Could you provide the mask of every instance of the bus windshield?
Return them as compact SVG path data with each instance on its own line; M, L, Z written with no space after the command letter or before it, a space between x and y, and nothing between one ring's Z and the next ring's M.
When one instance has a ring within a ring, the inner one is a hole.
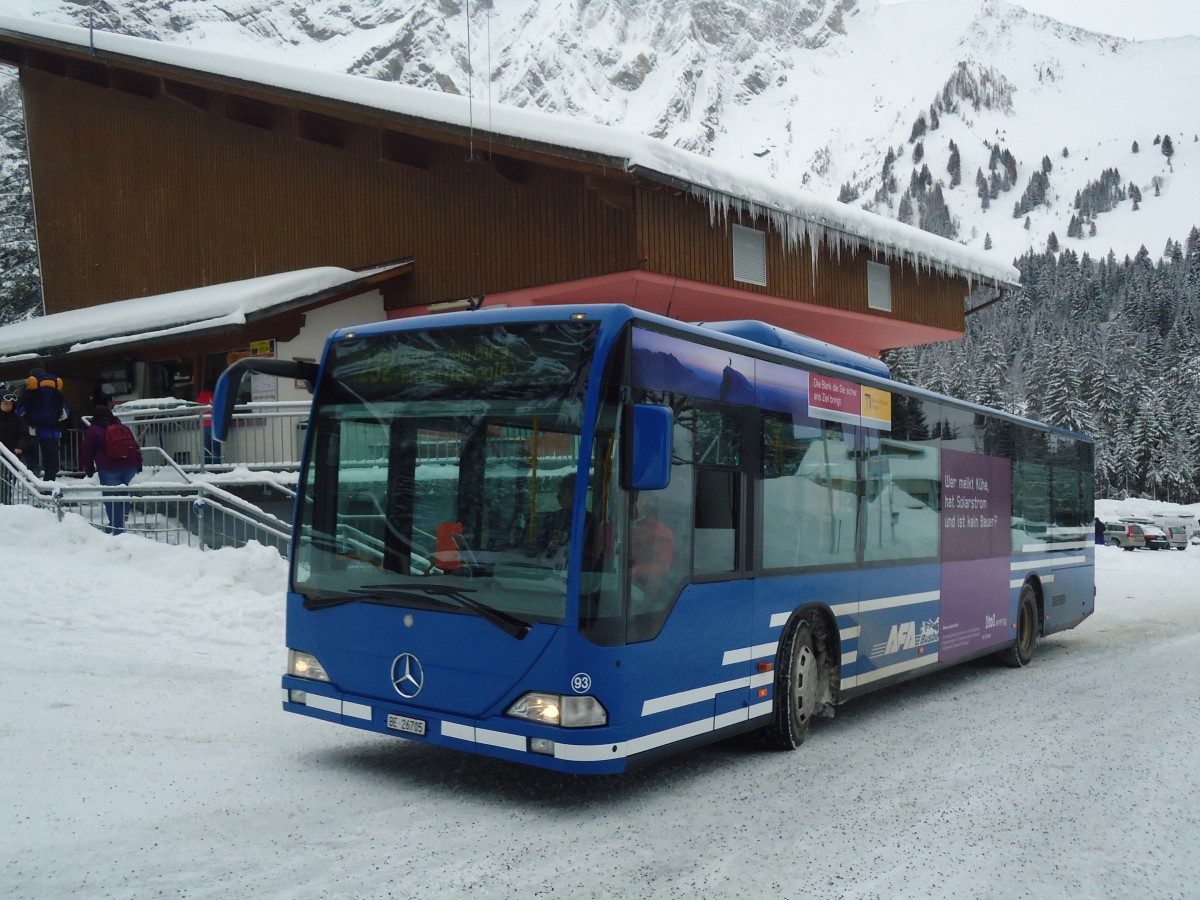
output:
M563 322L399 332L341 339L331 348L315 402L308 459L300 496L293 583L311 610L361 600L482 616L516 634L533 622L563 622L572 505L586 387L597 332L592 323Z

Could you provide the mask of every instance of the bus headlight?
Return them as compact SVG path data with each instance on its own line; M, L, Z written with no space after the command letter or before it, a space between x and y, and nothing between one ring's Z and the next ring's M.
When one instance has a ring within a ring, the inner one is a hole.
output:
M506 715L524 719L542 724L569 728L598 726L607 724L607 713L601 704L593 697L531 692L525 694L508 708Z
M288 656L287 674L298 677L325 682L330 680L322 665L313 655L306 653L289 649Z

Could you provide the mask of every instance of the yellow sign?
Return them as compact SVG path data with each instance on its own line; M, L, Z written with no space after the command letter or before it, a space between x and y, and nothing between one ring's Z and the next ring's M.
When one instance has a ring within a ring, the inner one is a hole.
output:
M891 393L886 391L864 385L861 390L861 419L864 426L877 428L890 431L892 422L891 403Z

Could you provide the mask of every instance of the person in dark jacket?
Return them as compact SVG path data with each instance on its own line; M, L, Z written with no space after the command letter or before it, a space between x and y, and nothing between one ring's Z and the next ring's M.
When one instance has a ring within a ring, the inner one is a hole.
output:
M136 474L142 470L142 458L140 450L125 459L111 459L106 452L106 427L120 422L107 405L97 405L90 425L84 434L82 444L82 462L85 475L90 477L93 473L97 474L101 485L108 486L129 485ZM113 501L103 503L110 523L109 532L113 534L123 533L125 523L126 503Z
M44 481L56 481L59 470L59 447L62 437L63 423L68 420L70 413L62 394L62 380L41 368L33 368L30 372L25 391L17 405L17 413L23 416L35 440L31 442L27 452L26 466L36 473L40 468Z
M17 395L5 389L0 397L0 443L10 451L19 461L24 462L24 455L30 441L27 424L16 411ZM11 500L11 476L0 466L0 504L8 504Z

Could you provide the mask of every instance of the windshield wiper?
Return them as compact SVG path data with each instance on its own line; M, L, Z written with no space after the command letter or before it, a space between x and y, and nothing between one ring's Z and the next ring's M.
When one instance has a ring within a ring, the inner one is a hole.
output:
M361 600L372 601L419 601L431 598L449 601L476 611L483 617L507 633L518 639L523 639L531 629L531 624L517 617L488 605L469 596L475 589L457 588L441 585L411 584L402 585L380 584L371 584L362 586L362 592L327 594L305 599L304 608L312 610L327 608Z

